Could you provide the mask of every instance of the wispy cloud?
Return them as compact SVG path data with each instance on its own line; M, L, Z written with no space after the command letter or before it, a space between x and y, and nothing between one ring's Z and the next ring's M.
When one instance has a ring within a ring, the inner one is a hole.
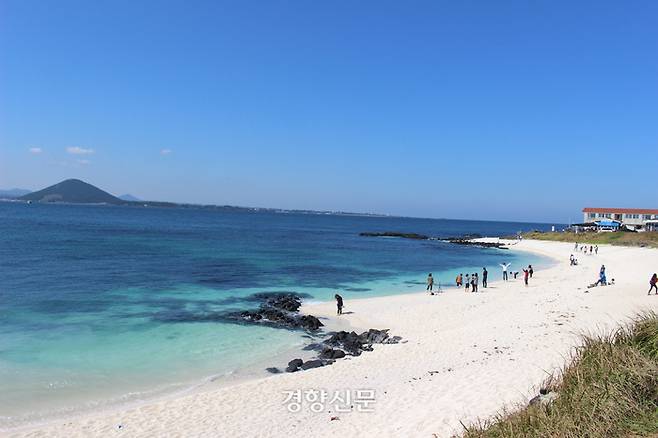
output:
M34 154L40 154L43 152L42 148L38 147L31 147L28 149L29 153Z
M78 155L89 155L94 153L93 149L82 148L77 146L73 146L71 147L67 147L66 150L69 154Z
M91 163L91 161L86 159L78 159L77 162L78 164L83 165L87 165Z
M162 149L160 152L161 155L168 155L172 153L173 151L170 149Z

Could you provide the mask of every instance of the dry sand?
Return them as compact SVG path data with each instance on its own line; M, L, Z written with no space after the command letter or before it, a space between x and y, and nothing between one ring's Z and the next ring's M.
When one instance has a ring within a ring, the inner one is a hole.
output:
M375 351L340 361L331 366L297 373L275 375L189 395L148 402L141 406L56 421L40 426L2 432L8 436L199 437L417 437L449 436L460 433L462 425L489 417L502 409L522 405L535 394L544 379L567 360L581 333L609 330L642 310L658 309L658 296L647 296L649 276L658 269L658 250L601 246L598 255L577 254L580 266L568 266L574 244L523 240L511 249L531 251L555 258L557 264L549 269L536 271L527 288L521 278L504 283L499 269L490 269L490 287L477 294L450 289L440 296L430 296L424 293L391 296L348 301L342 319L356 328L390 328L392 334L402 336L407 343L392 345L375 345ZM375 391L374 412L359 412L356 404L352 412L338 413L328 404L322 413L311 412L309 403L303 402L301 412L291 414L284 402L286 390L324 390L329 395L362 389ZM586 286L596 281L601 263L608 267L608 279L614 278L617 285L594 288L587 292ZM304 306L306 313L334 318L334 303Z

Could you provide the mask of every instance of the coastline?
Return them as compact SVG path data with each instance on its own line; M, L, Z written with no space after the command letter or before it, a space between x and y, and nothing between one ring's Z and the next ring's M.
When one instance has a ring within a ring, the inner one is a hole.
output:
M658 250L603 246L598 256L578 255L581 265L569 267L568 258L573 245L551 242L523 241L509 249L541 254L557 260L553 266L537 272L526 289L520 278L506 283L497 280L500 271L490 269L490 287L479 294L467 294L450 287L443 295L431 296L424 293L393 295L346 301L345 315L339 319L358 331L369 328L389 328L392 335L403 336L404 344L375 346L374 351L338 362L331 366L297 373L268 376L155 400L136 406L89 414L39 425L3 431L11 436L99 436L114 432L131 436L197 436L201 435L242 436L326 436L338 433L347 436L449 436L460 431L460 420L467 424L528 401L549 373L562 365L583 331L610 329L644 308L658 309L658 298L646 297L645 284L658 263ZM325 389L329 392L354 388L374 389L377 395L373 413L288 412L284 404L284 390ZM601 262L607 265L618 284L584 293L585 286L594 280ZM336 321L334 303L303 305L302 312ZM334 414L341 419L331 421Z

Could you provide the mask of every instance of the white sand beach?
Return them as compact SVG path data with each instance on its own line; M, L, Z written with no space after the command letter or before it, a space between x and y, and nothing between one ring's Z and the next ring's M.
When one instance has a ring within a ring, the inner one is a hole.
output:
M402 336L404 343L374 346L374 351L338 361L331 366L300 372L279 374L187 395L148 402L140 406L102 412L51 422L40 426L3 431L4 436L114 437L431 437L446 437L461 433L463 426L489 417L504 409L522 405L535 395L543 380L568 359L581 334L610 330L642 310L658 310L658 296L647 296L649 276L658 270L658 250L652 249L600 246L598 255L575 254L581 263L577 266L568 265L574 244L537 241L523 241L510 247L512 251L531 251L555 258L554 267L536 271L527 288L520 275L516 281L502 282L500 269L490 268L489 287L476 294L450 288L439 296L417 293L346 301L345 315L339 317L358 331L369 328L390 329L390 334ZM310 403L303 401L300 412L289 412L285 391L319 390L330 396L358 390L374 390L375 400L371 412L362 412L361 405L356 403L350 412L336 412L328 399L321 407L321 412L311 412ZM334 302L304 306L303 312L336 319ZM587 289L586 285L596 281L601 264L606 264L608 280L615 278L616 285Z

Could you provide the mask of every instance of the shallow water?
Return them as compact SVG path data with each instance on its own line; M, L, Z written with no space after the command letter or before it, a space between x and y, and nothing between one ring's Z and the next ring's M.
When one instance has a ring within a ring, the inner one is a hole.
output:
M546 260L533 256L493 249L483 249L430 241L360 237L360 231L401 231L446 237L474 233L490 236L513 234L522 230L551 228L540 224L250 212L215 210L0 203L0 405L0 420L7 424L64 409L142 398L155 392L182 387L207 376L222 375L262 361L286 349L304 344L303 333L266 327L239 325L218 321L196 322L195 316L253 307L255 303L247 299L253 293L267 291L291 291L309 294L312 300L329 300L337 290L347 299L423 290L426 274L431 271L439 282L450 285L457 272L479 272L488 265L492 280L498 273L497 264L507 260L517 267L531 263L541 266Z

